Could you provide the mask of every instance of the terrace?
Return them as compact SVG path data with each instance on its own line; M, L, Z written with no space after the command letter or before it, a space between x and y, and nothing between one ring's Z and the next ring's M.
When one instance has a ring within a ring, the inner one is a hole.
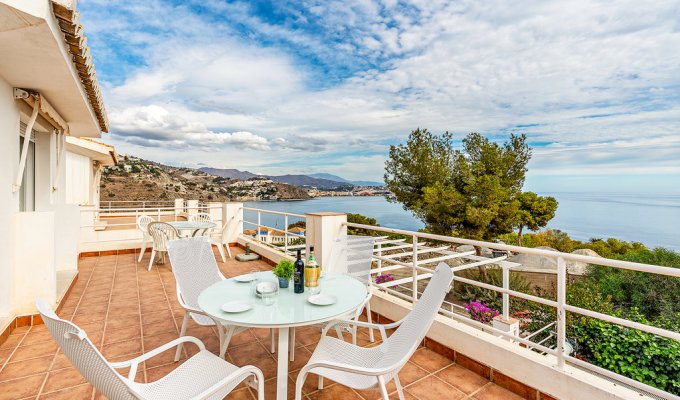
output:
M80 325L111 361L131 358L177 337L183 314L175 296L175 282L169 264L157 266L147 273L148 254L137 264L140 234L132 222L135 216L146 214L165 220L182 220L199 211L210 213L219 226L223 224L233 253L242 253L246 244L263 257L258 261L241 263L231 259L218 263L224 275L230 277L256 270L267 270L282 257L289 257L296 250L314 246L322 266L338 233L350 229L379 234L374 254L373 275L392 273L396 280L372 286L374 296L371 304L374 322L398 320L408 312L426 284L435 264L445 260L456 273L454 281L496 291L503 297L502 315L490 325L471 320L454 300L445 302L426 338L399 375L408 399L526 399L579 398L598 399L625 398L674 399L678 397L597 367L569 355L566 334L566 313L581 314L676 340L680 339L678 333L586 310L566 304L565 293L568 282L568 263L590 263L679 277L678 271L668 268L474 241L407 231L348 223L344 214L326 213L291 214L247 208L240 203L203 203L179 200L165 204L119 204L100 209L81 207L78 279L59 303L58 314ZM100 398L94 390L57 350L56 345L37 318L19 318L14 325L27 325L15 328L0 348L0 398ZM511 274L518 264L507 261L507 251L555 258L558 266L556 273L557 290L553 297L540 297L513 291L509 284ZM251 329L234 337L227 353L227 359L237 365L254 364L265 373L266 398L275 398L276 358L268 350L268 331ZM509 316L510 303L518 298L557 309L557 320L532 332L522 331ZM320 332L315 328L299 328L296 355L289 368L289 399L292 395L294 379L319 340ZM304 390L305 398L371 399L380 397L378 392L357 392L329 381L321 392L309 381ZM172 350L146 363L137 374L137 381L151 382L177 367ZM503 285L493 286L463 277L460 272L482 265L502 271ZM212 328L191 326L187 333L204 341L210 350L217 352L219 338ZM254 391L242 386L228 398L254 398ZM467 246L481 245L496 251L488 256L479 256ZM273 243L258 233L265 230L282 234L284 239ZM287 229L290 224L305 220L305 231ZM359 344L371 347L367 333L360 331ZM243 234L252 229L255 235Z

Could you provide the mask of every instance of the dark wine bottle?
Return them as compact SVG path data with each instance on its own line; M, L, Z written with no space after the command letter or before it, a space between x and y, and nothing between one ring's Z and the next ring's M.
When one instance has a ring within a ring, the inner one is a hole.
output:
M304 293L304 263L301 257L301 249L297 249L297 258L294 264L294 279L293 277L294 285L294 293Z

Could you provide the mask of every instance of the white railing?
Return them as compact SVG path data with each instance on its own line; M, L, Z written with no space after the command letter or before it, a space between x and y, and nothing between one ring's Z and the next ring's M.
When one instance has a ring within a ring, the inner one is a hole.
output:
M245 231L246 225L254 227L255 231L254 239L261 243L278 247L277 244L282 244L284 254L290 254L289 251L295 251L299 249L304 253L305 249L305 245L291 245L291 243L298 239L306 239L306 235L301 233L293 232L289 232L289 228L290 219L301 220L305 220L306 216L301 214L289 213L262 209L247 207L242 207L244 218L240 221L244 226ZM269 226L262 222L262 214L266 214L283 217L283 229L276 227ZM245 211L256 212L256 221L248 221L245 217ZM284 236L277 235L273 235L271 231L280 233ZM267 231L265 235L262 234L264 227Z
M174 207L175 205L174 201L170 200L150 200L128 201L116 200L118 201L100 201L99 208L105 210L114 210L134 208L136 209L159 208L163 208Z
M418 281L431 278L433 270L423 265L458 258L465 258L472 261L451 268L454 273L454 281L471 285L501 293L503 301L503 317L509 316L509 301L511 296L555 308L557 317L553 325L548 325L533 334L549 329L556 329L556 348L550 348L543 345L544 341L538 343L531 341L532 335L524 338L467 318L457 313L450 307L439 309L442 314L507 338L512 341L543 353L555 356L557 368L563 368L566 362L592 371L654 395L677 400L680 398L661 390L586 362L565 353L566 343L566 313L569 312L597 319L625 327L639 330L673 340L680 341L680 333L581 308L568 304L566 300L567 278L567 261L590 264L680 278L680 269L568 253L479 241L398 229L352 223L345 223L348 228L361 229L410 237L411 243L406 243L406 239L378 240L374 256L377 266L372 272L378 274L386 271L405 270L410 271L410 276L392 281L374 285L377 289L414 303L418 301ZM441 248L434 251L426 251L426 245L421 240L471 246L507 252L527 254L555 259L557 266L557 286L556 301L509 289L510 272L514 263L505 262L506 256L489 258L473 255L474 252L459 253ZM503 272L503 286L499 287L455 275L455 273L483 265L499 265ZM397 256L385 255L385 251L410 248L410 251L399 253L411 258L410 262L402 261ZM421 254L436 252L442 256L421 258ZM406 289L408 295L394 289L395 287ZM394 246L384 247L389 242Z
M137 227L137 217L144 215L151 216L155 221L170 222L187 220L191 215L199 212L211 214L213 220L220 229L223 224L222 206L203 204L196 202L194 206L183 205L175 208L173 201L173 206L139 207L120 207L106 208L80 207L81 221L80 227L81 233L80 246L89 248L97 244L102 245L114 243L130 243L131 247L136 247L142 236Z

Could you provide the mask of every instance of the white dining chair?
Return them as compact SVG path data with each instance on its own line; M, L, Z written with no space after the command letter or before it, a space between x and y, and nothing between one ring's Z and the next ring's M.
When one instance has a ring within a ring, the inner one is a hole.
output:
M235 334L247 329L230 325L224 325L214 320L201 310L198 304L198 298L202 291L212 285L225 279L221 273L215 259L209 239L205 237L194 237L173 240L168 243L168 252L172 266L172 271L175 277L177 298L185 313L180 333L180 337L185 335L190 318L200 325L205 326L216 326L220 342L220 357L224 357L231 338ZM179 359L182 347L179 345L176 352L175 360ZM273 329L271 333L273 338Z
M340 319L358 320L366 309L367 321L372 324L372 319L370 306L370 302L372 295L370 288L372 282L371 273L371 269L374 251L375 237L355 235L341 235L336 238L327 263L324 267L325 272L335 272L345 274L353 277L363 283L368 288L366 298L356 310ZM357 329L356 325L347 325L337 324L335 329L339 337L342 338L342 331L350 331L352 338L352 343L356 344L357 333ZM372 329L369 329L369 340L374 343L374 333Z
M163 263L165 260L165 254L167 251L167 242L175 239L180 236L176 229L170 224L163 222L151 222L148 226L148 231L153 240L152 253L149 261L148 270L151 270L156 254L160 253L162 257Z
M75 368L105 397L112 400L153 399L221 399L244 381L257 387L258 400L264 400L264 375L257 367L251 366L238 367L212 354L199 339L192 337L181 337L146 353L126 361L116 362L108 362L87 336L85 332L73 323L60 319L43 299L38 299L36 305L44 323L61 350ZM186 343L193 343L200 351L157 381L149 383L135 382L135 376L140 364L176 346ZM115 370L130 368L126 377Z
M148 231L148 224L155 221L153 218L147 215L140 215L137 219L136 223L138 230L140 230L142 234L142 243L140 247L140 253L138 259L140 263L148 246L153 246L153 240Z
M388 400L387 384L393 379L400 399L405 397L397 374L413 354L431 326L446 295L450 290L453 274L450 267L442 262L436 268L426 289L409 314L401 320L390 324L376 324L352 320L341 320L330 323L324 330L321 339L307 364L301 369L296 380L295 399L300 400L302 395L302 387L309 373L317 374L319 377L318 388L323 389L323 379L327 378L356 390L379 388L383 400ZM364 348L327 335L328 330L335 324L353 324L357 326L377 329L381 334L383 342L375 347ZM395 332L388 337L385 330L396 328Z

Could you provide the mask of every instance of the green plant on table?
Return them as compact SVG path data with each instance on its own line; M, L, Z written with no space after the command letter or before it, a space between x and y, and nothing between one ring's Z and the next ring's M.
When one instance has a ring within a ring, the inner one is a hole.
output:
M273 274L279 278L285 278L289 280L291 279L294 273L294 265L292 261L286 258L280 260L274 269L272 270Z

